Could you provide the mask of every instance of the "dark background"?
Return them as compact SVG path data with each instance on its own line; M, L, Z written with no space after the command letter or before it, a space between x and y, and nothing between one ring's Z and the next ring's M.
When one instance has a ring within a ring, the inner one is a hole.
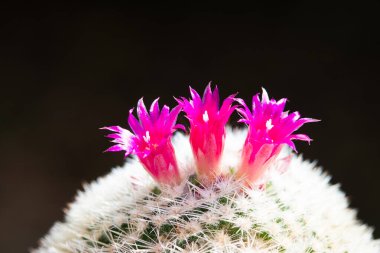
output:
M303 116L318 118L323 121L305 126L301 130L315 139L311 146L299 142L297 146L306 158L315 160L333 175L333 182L340 182L354 207L359 209L359 218L376 228L376 237L380 236L380 206L378 197L379 167L379 97L377 92L379 83L379 2L361 2L359 6L355 4L317 6L311 1L307 4L297 3L239 6L206 5L198 6L187 4L180 5L122 6L102 4L62 6L46 5L15 6L1 9L0 26L0 223L1 252L25 252L28 248L36 246L38 239L46 233L53 222L63 218L63 209L74 196L81 185L109 172L111 168L123 163L123 154L101 154L110 145L98 128L107 125L119 124L125 127L128 111L142 95L148 104L159 95L163 104L175 105L172 96L188 95L188 84L201 91L210 80L219 85L223 97L239 90L241 97L248 100L264 86L273 98L289 97L288 109L300 111Z

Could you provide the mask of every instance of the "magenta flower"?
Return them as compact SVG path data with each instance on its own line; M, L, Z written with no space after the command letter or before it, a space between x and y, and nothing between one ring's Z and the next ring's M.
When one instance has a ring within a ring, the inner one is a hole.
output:
M137 107L138 121L132 113L133 109L130 110L128 119L129 127L133 130L134 134L129 131L118 126L113 126L101 128L115 132L106 136L111 139L115 144L105 151L111 152L124 151L126 156L133 154L137 155L144 167L157 182L167 184L180 183L180 176L174 149L171 142L171 137L174 131L179 128L184 129L184 126L179 124L175 125L178 115L181 110L181 106L177 106L170 111L169 107L164 105L161 111L157 99L153 102L149 114L141 98Z
M231 106L234 100L235 95L231 95L224 100L219 111L219 95L217 86L212 92L210 83L206 88L202 99L198 93L190 87L191 99L190 101L185 98L177 99L178 103L182 106L190 123L190 142L196 163L198 175L204 180L211 180L220 174L220 161L224 146L225 132L225 126L231 114L237 106Z
M249 128L247 137L243 148L241 165L236 174L240 177L244 177L248 183L253 183L262 176L266 169L275 161L283 146L287 145L296 151L293 140L297 140L306 141L310 143L311 139L306 135L302 134L293 134L293 132L299 129L303 124L318 121L310 118L301 118L298 112L289 113L283 111L287 100L284 98L277 101L273 99L269 99L267 92L263 89L261 101L258 94L253 97L252 106L252 113L242 99L236 99L242 106L242 108L236 108L243 118L238 121L248 124Z

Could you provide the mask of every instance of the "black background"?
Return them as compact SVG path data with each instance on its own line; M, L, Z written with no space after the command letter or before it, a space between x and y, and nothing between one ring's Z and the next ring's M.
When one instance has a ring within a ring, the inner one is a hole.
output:
M380 206L378 197L379 167L379 97L377 92L379 83L379 2L361 2L359 6L355 4L331 4L324 6L315 6L316 0L306 3L295 2L278 5L270 2L266 5L237 6L207 5L196 6L190 4L160 5L75 4L63 6L55 5L24 5L1 8L0 73L0 235L2 252L23 252L37 245L37 240L46 233L53 222L63 218L62 210L73 197L81 185L109 172L111 168L123 163L123 154L101 154L110 145L98 128L107 125L119 124L125 127L128 111L143 95L147 104L160 95L162 104L175 105L172 96L188 95L188 84L201 91L209 81L218 84L223 97L238 91L241 97L248 100L264 86L273 98L287 97L290 101L287 108L300 111L303 116L318 118L323 121L305 126L301 132L309 134L315 141L309 146L299 142L297 147L306 158L318 161L333 177L333 182L340 182L354 207L359 209L359 218L372 226L380 228ZM376 230L376 237L380 237L380 230Z

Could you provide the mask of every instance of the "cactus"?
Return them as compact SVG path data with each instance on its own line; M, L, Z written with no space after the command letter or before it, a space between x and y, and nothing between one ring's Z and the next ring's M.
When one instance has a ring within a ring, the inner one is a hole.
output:
M174 180L167 178L168 172L160 162L158 169L162 169L166 172L161 174L153 164L146 165L140 160L154 158L145 156L128 159L123 167L113 169L111 173L84 187L77 195L76 200L68 207L64 222L57 222L40 242L40 247L32 252L39 253L72 252L246 252L348 252L375 253L380 251L380 242L372 237L372 229L360 223L356 218L356 212L348 207L348 202L338 185L331 185L329 176L314 164L305 160L299 155L293 154L290 148L282 148L274 154L274 159L268 158L264 170L253 161L254 166L249 167L249 163L241 160L244 147L248 145L247 136L252 129L234 129L227 127L218 138L224 151L213 158L212 167L216 174L204 173L207 168L203 166L199 174L199 156L194 155L193 143L186 134L176 133L170 143L165 140L163 145L171 145L175 151L168 159L174 166ZM109 136L119 145L109 151L124 150L130 153L137 152L123 142L122 134ZM142 132L144 145L154 137ZM160 156L158 148L156 152L149 150L149 155ZM272 119L269 123L269 130L278 122ZM298 139L310 141L308 137L297 135ZM107 128L115 132L123 132L120 128ZM251 174L254 169L253 175L242 175L241 170ZM246 107L243 116L250 117ZM207 117L206 124L213 119ZM266 128L269 120L264 120ZM170 122L170 127L174 126L174 122ZM206 148L207 143L200 143ZM163 138L170 138L166 134Z

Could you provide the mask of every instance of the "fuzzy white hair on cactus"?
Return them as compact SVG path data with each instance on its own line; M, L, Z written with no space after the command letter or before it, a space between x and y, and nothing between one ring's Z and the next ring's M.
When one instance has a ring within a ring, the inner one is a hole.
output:
M124 151L126 155L136 155L127 160L123 167L115 168L107 175L84 187L77 195L76 200L67 208L64 222L57 222L40 242L40 247L32 252L39 253L80 252L292 252L347 252L380 253L380 241L374 239L372 229L356 220L356 212L348 207L348 201L338 185L329 184L330 177L314 164L291 152L296 151L293 140L312 141L305 134L294 134L303 124L317 121L309 118L300 118L299 112L289 113L284 111L286 99L277 100L271 99L263 88L261 101L258 94L254 96L251 111L243 100L232 95L226 98L219 109L219 96L217 87L212 92L210 84L205 90L203 98L190 87L191 99L181 98L177 100L178 106L171 110L168 106L159 107L158 100L153 101L149 113L141 99L136 108L139 120L134 117L131 109L128 121L132 132L118 126L103 128L114 132L108 135L115 144L106 151ZM233 129L226 126L228 119L235 110L242 116L241 122L248 125L248 129ZM190 123L189 136L174 131L185 127L176 123L177 116L183 109Z

